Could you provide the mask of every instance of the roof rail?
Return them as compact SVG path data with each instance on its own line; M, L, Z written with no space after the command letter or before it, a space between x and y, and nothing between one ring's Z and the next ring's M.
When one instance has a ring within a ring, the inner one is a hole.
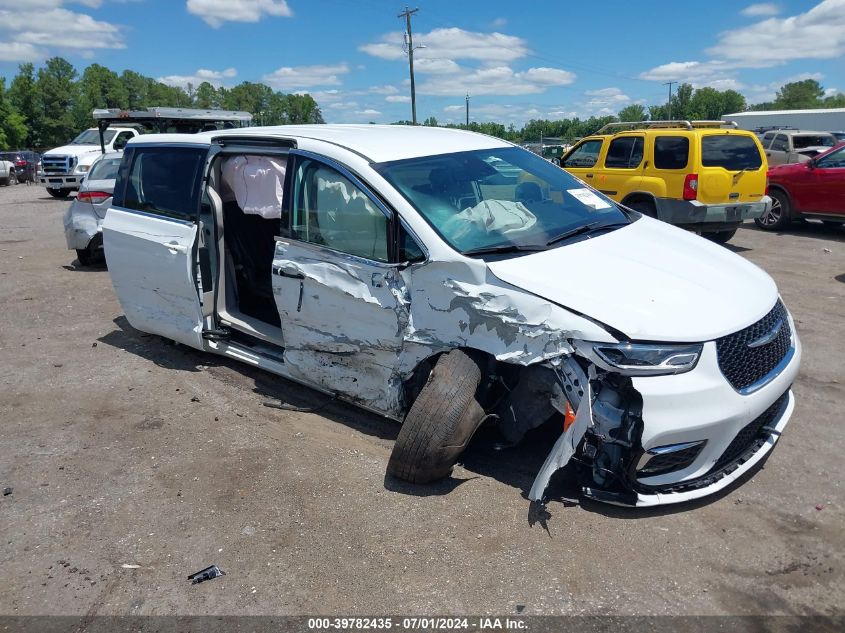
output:
M696 128L730 126L737 128L737 123L733 121L711 120L657 120L655 121L621 122L608 123L593 134L598 135L606 133L609 130L615 128L625 128L617 131L622 131L638 129L663 128L683 128L689 130Z

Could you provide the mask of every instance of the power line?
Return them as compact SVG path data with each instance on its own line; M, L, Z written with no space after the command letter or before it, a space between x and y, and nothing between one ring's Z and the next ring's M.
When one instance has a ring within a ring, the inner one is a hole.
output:
M400 18L404 17L406 21L407 52L409 61L411 98L412 112L412 120L413 126L417 124L416 112L415 89L413 54L414 50L412 34L411 19L411 15L418 12L418 8L411 10L406 6L404 11L396 17Z

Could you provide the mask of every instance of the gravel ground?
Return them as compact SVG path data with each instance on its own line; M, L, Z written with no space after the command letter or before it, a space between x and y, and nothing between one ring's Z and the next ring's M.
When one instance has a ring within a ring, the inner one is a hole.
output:
M585 503L577 507L552 500L546 525L530 524L525 494L554 437L548 430L533 433L523 447L500 455L492 451L493 434L480 433L451 479L429 488L387 485L383 474L398 426L264 373L137 332L123 318L105 268L79 269L64 242L61 217L69 202L51 199L40 186L0 187L0 297L4 315L0 331L0 486L14 489L0 500L1 614L492 614L842 614L845 507L842 479L842 412L845 396L845 229L805 223L783 234L766 234L746 225L730 247L772 273L796 319L806 356L796 386L797 412L769 461L743 485L708 501L646 512ZM262 406L269 396L320 408L313 413L287 412ZM186 576L213 563L228 575L193 587Z

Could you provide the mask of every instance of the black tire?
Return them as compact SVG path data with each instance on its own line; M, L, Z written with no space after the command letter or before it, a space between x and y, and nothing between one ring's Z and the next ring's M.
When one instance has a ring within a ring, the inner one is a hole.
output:
M827 227L832 228L843 226L843 222L831 220L822 220L822 224Z
M632 202L625 204L630 208L635 210L649 217L657 219L657 215L655 203L653 201L645 199L639 199Z
M71 190L66 188L56 189L51 188L47 188L48 193L53 197L58 198L67 198L69 195Z
M734 237L738 229L734 229L721 231L716 232L704 233L704 237L714 242L721 244L725 244Z
M11 170L7 184L11 186L12 185L17 185L19 182L16 172L12 171Z
M772 200L772 204L771 208L763 213L759 218L755 218L754 222L760 228L764 230L776 230L781 229L786 226L791 222L791 204L787 195L782 191L778 189L773 189L770 193Z
M387 474L417 484L427 483L448 476L453 466L482 421L485 413L474 397L481 380L481 371L477 363L462 350L454 350L439 358L426 384L414 402L402 425L387 466Z
M91 266L95 261L95 255L91 252L90 247L85 249L76 249L77 258L81 266Z

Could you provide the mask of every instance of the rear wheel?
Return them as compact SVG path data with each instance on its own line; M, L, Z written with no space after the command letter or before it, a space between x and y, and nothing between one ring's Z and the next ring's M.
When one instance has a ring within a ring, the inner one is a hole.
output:
M720 231L716 232L704 233L703 236L712 241L720 244L724 244L734 237L737 231L736 227L735 229Z
M481 422L485 412L474 398L482 377L478 364L462 350L454 350L439 358L425 385L409 411L400 430L387 467L388 474L413 483L426 483L448 476L458 457L463 451Z
M12 171L11 170L9 177L8 185L15 185L19 183L16 172Z
M53 197L58 198L65 198L69 196L71 190L67 188L62 188L58 189L48 188L47 190L49 194Z
M755 224L762 229L767 230L775 230L783 228L791 222L791 206L788 196L780 190L772 190L770 193L772 200L771 207L758 218L755 218Z

